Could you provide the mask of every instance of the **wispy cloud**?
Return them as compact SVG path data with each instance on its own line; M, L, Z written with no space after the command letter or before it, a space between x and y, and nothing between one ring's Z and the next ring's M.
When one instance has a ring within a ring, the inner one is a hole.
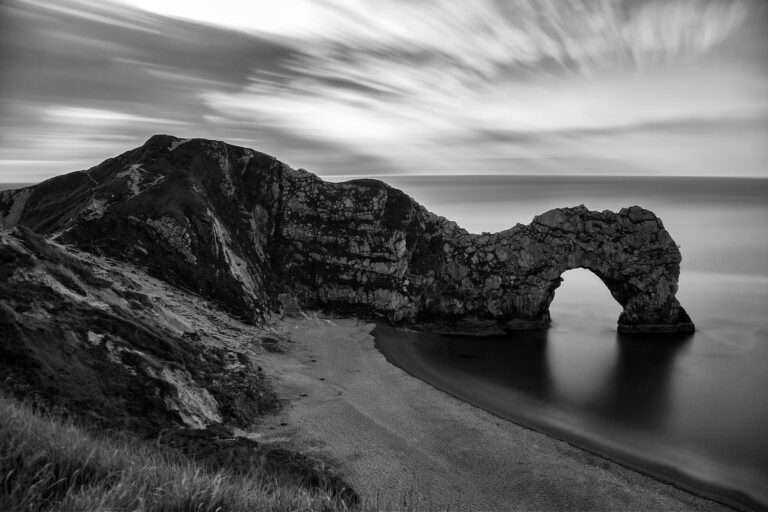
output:
M167 125L185 125L189 123L169 119L141 116L106 110L89 108L62 106L44 108L44 117L50 121L60 123L66 126L90 126L102 128L116 128L126 123L158 124Z
M747 2L712 0L636 1L552 0L505 2L490 0L459 2L452 0L434 0L415 2L404 0L380 0L373 5L355 0L283 0L279 2L258 1L245 3L234 0L220 0L214 5L204 0L123 0L128 4L151 12L258 33L266 33L303 45L302 50L330 56L329 48L345 55L350 48L362 53L380 52L397 54L414 50L443 55L466 67L488 72L512 63L529 64L550 58L567 67L574 66L581 70L598 69L622 65L639 67L682 56L695 56L724 39L746 19L752 6Z
M272 153L290 163L327 174L569 172L723 174L722 161L730 157L739 163L739 174L766 175L768 156L756 140L768 130L768 44L761 32L768 9L758 0L551 0L529 1L381 0L373 3L354 0L209 1L197 0L63 0L53 3L36 0L14 0L0 7L3 74L0 78L0 157L7 162L78 161L84 167L141 142L154 132L228 139ZM31 173L33 164L11 168L0 161L0 175ZM40 177L52 171L38 167Z

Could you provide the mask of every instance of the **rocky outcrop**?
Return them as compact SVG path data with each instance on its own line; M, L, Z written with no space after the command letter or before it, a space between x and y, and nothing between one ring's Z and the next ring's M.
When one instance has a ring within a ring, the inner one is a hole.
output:
M89 425L130 431L151 437L166 428L201 429L217 426L218 430L249 427L263 414L278 407L278 401L266 378L242 351L230 350L204 339L164 305L163 298L147 294L140 284L119 269L108 269L76 256L25 228L18 228L8 233L0 233L0 378L4 392L27 398L31 395L43 406L85 419Z
M626 332L676 332L693 330L693 323L675 298L681 257L677 246L654 213L636 206L614 212L593 212L582 206L552 210L535 218L532 223L493 234L470 234L453 223L426 210L401 191L373 179L330 184L305 171L292 169L268 155L214 141L155 136L142 146L85 171L54 178L32 188L0 194L0 225L7 227L20 224L80 248L141 264L154 274L220 302L235 313L256 323L277 306L275 299L281 293L293 296L305 307L384 317L393 322L431 329L475 333L546 328L550 322L548 308L564 271L579 267L590 269L604 282L623 309L617 328Z
M353 508L359 499L335 470L314 455L303 454L276 443L253 439L264 416L282 406L261 366L263 355L283 337L271 329L257 329L229 317L207 301L148 276L131 265L98 257L47 241L24 226L0 234L0 380L3 400L13 395L56 417L64 416L85 430L97 432L100 440L108 431L149 439L162 457L177 457L177 451L201 463L206 469L291 482L308 490L319 490L343 503L343 509ZM13 423L14 417L1 419Z

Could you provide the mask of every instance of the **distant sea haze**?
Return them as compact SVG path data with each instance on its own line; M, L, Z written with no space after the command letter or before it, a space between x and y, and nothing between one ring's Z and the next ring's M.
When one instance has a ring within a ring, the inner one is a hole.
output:
M636 204L651 210L661 219L673 238L681 247L683 271L696 271L768 275L768 179L744 178L645 177L599 176L420 176L408 177L399 176L383 180L406 192L433 212L455 221L470 232L494 232L510 228L517 223L529 224L534 216L553 208L583 204L593 210L617 210Z

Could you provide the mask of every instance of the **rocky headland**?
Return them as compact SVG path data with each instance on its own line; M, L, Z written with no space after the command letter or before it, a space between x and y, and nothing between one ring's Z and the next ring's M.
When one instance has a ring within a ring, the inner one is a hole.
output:
M682 255L655 214L636 205L617 212L593 212L583 206L555 209L499 233L472 234L426 209L403 192L373 179L331 184L306 171L293 169L268 155L222 142L157 135L141 146L84 171L59 176L25 189L0 191L0 378L3 395L25 400L52 415L70 417L91 431L128 433L166 449L177 450L208 467L286 477L313 494L311 509L345 510L358 504L358 497L329 460L341 460L345 478L368 499L384 490L394 501L412 491L401 486L404 473L420 468L415 492L443 494L451 507L453 492L469 485L468 504L481 508L552 508L568 502L605 510L628 503L651 508L718 510L717 506L524 429L463 404L396 369L373 348L370 325L351 319L334 322L306 316L308 310L382 321L415 329L481 335L549 327L549 306L566 270L582 266L597 274L623 309L617 328L625 332L687 332L695 327L675 297ZM455 455L457 445L474 459L487 461L489 470L515 482L509 495L494 495L482 473L472 472ZM427 452L414 451L413 439L443 439ZM516 438L511 454L500 453L498 445ZM593 483L585 487L577 478L583 471Z
M143 267L47 240L24 226L0 234L0 433L12 435L0 444L1 503L9 510L23 509L10 499L14 491L29 492L43 504L33 510L91 510L79 504L89 496L98 503L129 503L113 510L170 510L162 505L176 494L190 502L186 510L435 510L458 507L479 510L627 509L721 511L721 507L539 433L514 425L452 397L394 367L373 347L372 325L349 319L319 319L284 301L295 317L272 316L258 326L235 317L202 296L148 275ZM8 396L24 401L54 418L64 418L97 438L78 436L79 460L60 440L48 417L29 431L18 426L18 405L8 417ZM134 476L123 478L127 454L156 454L127 473L151 476L158 471L170 478L160 487L119 489ZM257 507L220 506L239 502L244 480L263 482ZM174 465L170 474L159 461L177 460L176 452L200 465L184 472ZM38 468L52 468L51 482L64 489L41 494ZM209 506L196 502L220 491L220 478L229 483L226 493ZM105 454L118 453L121 461L100 469ZM114 440L140 439L114 452ZM204 487L189 498L196 477ZM28 486L18 474L33 474ZM189 480L176 480L176 471Z
M0 228L24 226L61 244L142 266L152 275L211 299L246 321L258 324L288 301L308 308L380 318L413 328L479 334L546 328L550 325L549 307L564 271L582 266L597 274L623 309L617 328L624 332L683 332L695 329L691 320L676 298L681 256L677 246L654 213L634 205L617 213L589 211L585 206L555 209L499 233L470 234L451 221L428 211L403 192L373 179L331 184L306 171L294 169L265 154L215 141L156 135L141 146L84 171L67 174L21 190L0 192Z
M307 455L282 439L274 440L258 431L263 419L281 410L285 404L274 391L274 381L260 366L265 355L280 350L286 343L285 335L273 326L258 327L240 322L201 297L148 276L141 268L50 242L23 226L0 235L0 402L12 397L51 417L74 423L101 439L136 439L155 448L163 461L177 452L201 464L199 471L225 471L228 476L255 474L284 488L276 493L295 493L294 501L324 502L342 510L357 502L357 495L321 457ZM64 479L67 472L61 465L86 475L91 468L76 470L75 454L60 455L68 446L40 447L24 468L47 463ZM0 493L0 509L15 509L16 469L5 475ZM8 445L0 443L0 474L15 462L6 452ZM8 416L0 415L0 430L13 438L14 416ZM57 502L41 494L43 503L53 506Z

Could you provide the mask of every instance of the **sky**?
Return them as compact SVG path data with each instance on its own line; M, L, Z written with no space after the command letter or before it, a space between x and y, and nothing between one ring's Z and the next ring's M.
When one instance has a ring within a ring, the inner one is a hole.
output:
M362 176L445 175L540 175L739 176L768 177L768 2L761 0L549 0L535 1L471 0L215 0L5 0L0 3L0 182L32 182L87 167L137 146L156 133L217 139L269 153L288 163L334 179Z

